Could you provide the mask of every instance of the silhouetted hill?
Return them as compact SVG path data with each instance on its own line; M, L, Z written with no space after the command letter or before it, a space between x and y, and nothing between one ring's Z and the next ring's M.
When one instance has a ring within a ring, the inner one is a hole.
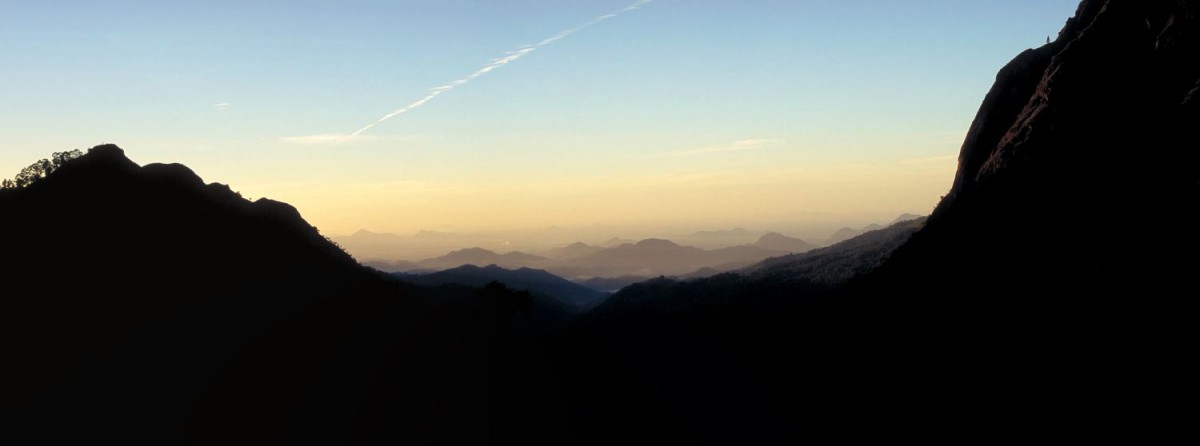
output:
M702 248L709 249L751 244L764 233L741 228L735 228L730 230L700 231L682 239L682 242Z
M687 274L702 268L734 264L734 269L783 252L764 249L748 245L709 250L688 246L682 246L672 241L661 239L647 239L638 242L625 244L553 264L547 267L551 272L569 277L605 277L636 276L651 277L663 275L670 276Z
M641 275L646 276L683 273L706 265L701 264L692 269L689 264L703 263L700 259L705 252L698 248L681 246L670 241L661 239L647 239L634 243L627 243L591 254L575 258L565 262L570 267L575 267L583 271L573 276L588 275L592 276L611 277L626 275Z
M54 287L31 287L23 292L29 299L69 299L73 296L94 296L98 290L119 290L120 299L166 298L216 300L274 294L297 302L361 285L374 285L383 281L358 267L351 257L326 240L289 205L265 199L249 202L223 184L206 184L188 168L177 164L152 164L142 167L128 160L121 149L111 145L97 147L30 187L2 196L6 218L0 219L0 233L4 247L0 263L9 284L57 283ZM76 278L70 281L54 280L62 275Z
M789 253L803 253L817 248L817 246L800 239L786 236L779 233L773 232L764 235L757 240L753 246L765 250Z
M53 444L105 442L164 444L225 442L229 439L258 444L342 443L349 439L343 423L354 423L353 433L371 438L387 431L370 420L387 413L408 413L386 422L395 440L424 442L430 437L476 439L481 431L460 429L462 424L513 423L518 415L556 420L549 391L529 315L539 311L530 296L493 283L484 288L427 289L400 282L363 267L323 237L289 205L264 199L249 202L222 184L205 184L189 169L178 164L137 166L116 145L99 146L25 187L0 190L0 321L5 364L0 370L6 435ZM473 407L492 398L502 399L512 415L474 412ZM435 416L426 409L450 401L468 402L444 406ZM373 405L357 400L359 393L376 395ZM552 427L526 436L557 431Z
M556 260L566 260L593 254L604 249L603 247L593 246L581 242L577 242L570 245L549 250L546 254L549 258Z
M614 237L601 244L602 247L614 247L626 244L636 243L636 240Z
M544 264L548 259L534 255L517 252L512 252L504 254L499 254L492 251L480 248L469 248L451 252L443 256L424 260L417 262L422 268L439 269L450 268L465 265L497 265L509 268L520 268Z
M826 245L833 245L857 236L862 234L865 231L847 227L843 227L830 236L826 241Z
M528 291L535 297L555 302L564 307L567 312L574 313L591 308L606 298L607 294L575 283L541 270L526 268L511 270L494 265L483 267L465 265L460 267L429 274L396 274L403 280L421 285L436 286L454 284L472 287L482 287L492 282L499 282L511 289Z

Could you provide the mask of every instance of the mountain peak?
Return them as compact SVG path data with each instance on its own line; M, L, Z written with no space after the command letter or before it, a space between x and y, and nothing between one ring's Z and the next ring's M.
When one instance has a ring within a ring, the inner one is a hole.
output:
M87 172L91 176L109 177L113 175L120 175L127 174L142 168L126 156L124 150L113 144L106 144L93 147L80 157L69 162L60 168L66 172L77 171L69 176L83 176L83 172Z
M453 251L449 254L454 255L500 255L493 251L479 247L472 247L459 250Z
M681 246L671 241L663 239L649 238L651 239L645 239L638 242L634 245L643 248L676 248Z
M250 202L223 184L205 184L194 171L180 164L150 164L143 167L130 160L119 146L109 144L92 148L86 154L66 162L32 186L5 195L3 205L16 215L38 215L36 219L6 219L0 223L0 237L29 237L4 241L11 251L23 253L21 258L0 258L0 267L14 261L31 269L59 269L63 274L84 275L110 270L114 277L136 277L126 287L129 295L160 295L179 278L195 274L186 290L177 290L179 295L227 298L245 288L286 290L295 295L317 295L318 289L301 284L322 282L321 277L301 278L314 273L348 273L347 278L363 273L351 257L321 236L291 205L267 199ZM249 277L245 271L271 272L275 276ZM52 243L36 241L48 238L39 234L54 234ZM86 289L87 279L69 285ZM62 291L61 295L85 295L89 293ZM79 222L86 222L87 231L79 231ZM291 273L295 276L279 282L274 281Z
M764 249L794 253L806 252L818 247L804 240L792 237L776 232L770 232L760 237L752 246Z
M787 236L777 232L770 232L761 236L758 241L760 243L768 243L776 241L787 240L794 240L794 238Z

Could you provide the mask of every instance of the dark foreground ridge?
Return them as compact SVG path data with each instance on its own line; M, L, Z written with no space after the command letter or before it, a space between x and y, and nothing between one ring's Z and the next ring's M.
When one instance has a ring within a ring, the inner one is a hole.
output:
M0 191L0 297L5 365L0 371L6 429L36 432L49 443L93 442L311 444L507 442L560 444L671 443L752 444L876 436L988 440L1059 434L1152 441L1187 419L1176 403L1190 379L1184 303L1196 292L1200 125L1200 32L1195 1L1086 0L1053 43L1023 53L1002 70L969 132L951 191L927 221L902 222L823 250L769 261L743 271L684 283L662 279L628 287L576 320L551 327L536 322L538 298L500 286L428 288L407 284L359 266L282 203L243 200L225 187L206 185L182 165L136 166L114 146L102 146L24 188ZM1126 243L1112 243L1117 233L1140 235Z

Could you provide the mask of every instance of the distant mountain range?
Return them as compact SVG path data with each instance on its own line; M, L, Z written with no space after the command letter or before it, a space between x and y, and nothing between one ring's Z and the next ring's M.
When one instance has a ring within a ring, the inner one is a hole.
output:
M590 245L581 242L577 242L570 245L552 249L546 252L546 256L552 259L559 260L567 260L594 254L605 249L604 247Z
M435 273L423 274L396 273L395 276L407 282L430 286L459 285L471 287L482 287L491 282L500 282L510 289L528 291L536 298L564 308L571 313L582 312L600 303L608 294L564 279L545 271L528 268L522 268L514 270L506 269L496 265L481 267L470 265L465 265Z
M513 268L532 267L546 264L550 259L530 254L518 252L512 252L501 254L488 250L476 247L451 252L443 256L423 260L416 263L425 268L438 269L450 268L465 265L483 266L488 265L497 265L507 268Z
M647 239L608 247L591 245L579 242L545 251L543 256L519 252L500 253L479 247L457 250L444 255L417 261L393 261L371 260L363 264L386 272L426 274L467 265L480 267L494 265L507 269L538 268L583 284L590 279L616 278L612 281L599 280L598 290L613 291L632 282L633 278L671 277L684 278L696 278L747 268L767 258L803 253L816 249L817 245L776 232L770 232L755 236L751 243L711 249L683 245L666 239ZM745 237L753 233L743 228L729 231L713 231L701 234L726 240ZM352 238L363 242L373 240L386 243L400 237L361 231ZM843 229L848 239L883 226L871 225L859 230ZM906 213L895 221L903 221L920 218Z
M515 289L527 289L538 295L538 288L551 283L559 285L563 282L580 285L593 292L614 292L628 285L659 276L667 276L683 279L704 277L747 267L769 257L808 251L816 247L804 241L776 233L762 235L755 244L710 250L682 246L667 240L649 239L612 248L604 248L578 243L550 250L548 258L516 252L501 254L479 248L456 251L444 256L419 262L363 262L369 266L416 283L438 285L457 283L445 278L464 278L459 284L477 286L496 280ZM548 265L560 274L569 274L576 279L572 283L547 271L530 268L526 265ZM555 296L550 292L544 292L545 296ZM705 265L693 270L694 265ZM560 295L564 290L555 288ZM532 280L535 274L540 280Z
M817 246L798 238L790 237L776 232L773 232L762 235L752 246L766 250L776 251L790 253L803 253L817 248Z

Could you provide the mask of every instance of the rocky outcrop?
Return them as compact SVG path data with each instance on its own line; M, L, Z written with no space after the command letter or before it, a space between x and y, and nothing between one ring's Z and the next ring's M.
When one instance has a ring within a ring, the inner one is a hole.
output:
M923 346L929 363L947 361L975 373L964 381L997 383L993 388L977 387L970 397L1003 413L1020 413L1026 418L1063 422L1137 424L1147 419L1169 419L1171 413L1129 410L1133 407L1165 407L1157 397L1178 388L1176 357L1187 323L1178 319L1195 288L1194 277L1200 265L1193 253L1200 249L1196 232L1200 207L1200 119L1194 99L1200 76L1200 2L1189 0L1084 0L1055 42L1021 54L1002 70L982 106L963 145L955 183L921 230L874 274L860 280L860 294L877 317L872 322L901 334L891 347ZM1129 241L1111 244L1114 235Z
M1082 3L1057 40L1041 48L1026 51L1004 68L980 109L962 149L959 171L950 195L950 205L989 182L1066 179L1109 174L1113 168L1123 171L1149 167L1142 159L1166 168L1162 160L1192 155L1172 150L1158 153L1140 152L1149 147L1169 147L1182 136L1180 116L1200 80L1200 52L1195 1L1163 1L1089 0ZM1164 172L1156 168L1153 176L1161 179ZM1043 176L1030 176L1031 171L1040 171ZM1149 172L1132 171L1136 176Z

